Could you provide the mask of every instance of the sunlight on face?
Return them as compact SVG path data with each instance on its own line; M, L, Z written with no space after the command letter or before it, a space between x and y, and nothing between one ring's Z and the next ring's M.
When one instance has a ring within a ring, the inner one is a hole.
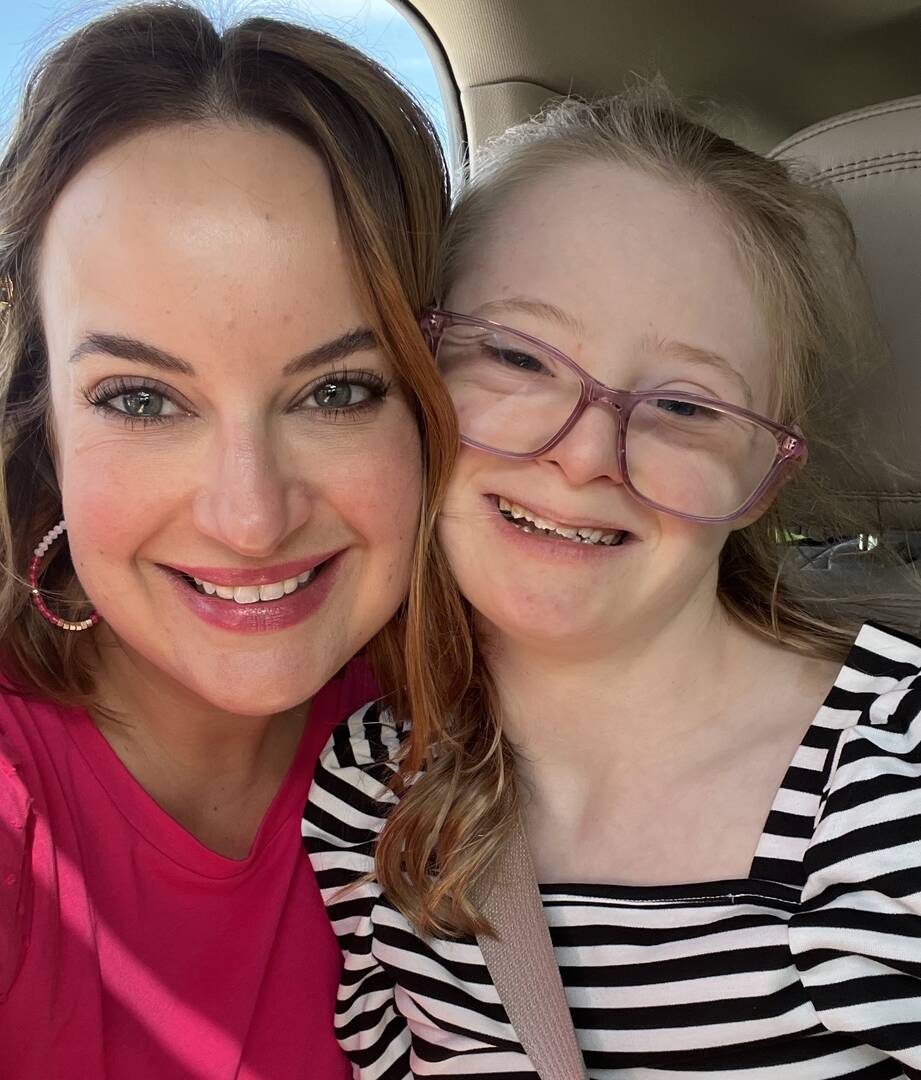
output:
M625 390L677 389L765 412L770 392L769 344L765 324L724 222L701 198L635 170L611 164L589 163L554 171L515 191L492 222L488 236L467 246L463 270L445 305L453 311L488 318L537 337L563 351L605 385ZM512 461L467 448L461 453L440 526L440 537L465 595L486 620L503 633L558 651L604 650L614 640L669 621L685 610L705 611L715 604L717 559L730 527L695 525L650 509L633 498L623 485L615 452L618 418L608 409L591 407L562 441L536 460ZM564 526L564 531L593 530L599 535L627 533L624 544L597 547L525 533L497 512L500 499L531 511L531 518ZM676 500L690 498L686 484L698 481L692 466L686 477L655 477L657 488ZM562 393L558 377L552 391Z
M123 141L98 156L73 179L52 210L42 251L41 295L49 351L56 458L72 555L80 581L112 634L144 668L171 680L205 702L242 713L266 714L308 698L383 625L403 598L418 510L421 471L417 429L387 359L368 330L338 226L328 175L316 154L294 138L275 129L214 125L163 128Z

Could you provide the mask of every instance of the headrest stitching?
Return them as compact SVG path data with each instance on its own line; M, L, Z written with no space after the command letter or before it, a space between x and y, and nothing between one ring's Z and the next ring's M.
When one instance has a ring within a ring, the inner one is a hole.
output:
M805 129L782 143L770 153L769 157L785 156L789 150L814 137L832 130L879 116L902 111L921 109L921 98L913 98L903 103L892 103L853 112L824 123L817 124Z
M888 154L880 154L873 157L838 162L821 169L809 176L811 180L832 175L839 172L859 167L875 166L880 164L895 165L903 164L910 165L921 161L921 149Z
M916 163L904 164L886 168L862 170L835 176L825 177L820 180L816 177L809 180L813 183L840 183L855 179L903 171L909 171L921 168L921 158Z

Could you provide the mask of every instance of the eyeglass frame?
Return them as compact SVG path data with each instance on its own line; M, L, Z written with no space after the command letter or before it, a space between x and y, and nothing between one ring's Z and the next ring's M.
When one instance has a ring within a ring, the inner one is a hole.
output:
M685 520L702 524L725 524L738 520L760 502L775 486L779 487L785 473L795 465L804 465L808 456L807 440L799 429L785 425L740 406L685 391L670 391L669 399L699 405L742 418L769 432L775 439L777 446L774 462L752 495L733 513L717 517L708 517L675 510L658 503L637 491L630 478L626 450L626 434L631 414L639 403L664 395L662 390L631 391L610 387L591 375L569 356L541 339L503 324L438 308L428 309L419 322L435 361L442 336L449 326L461 324L511 335L543 351L572 371L580 380L580 397L567 420L551 439L533 452L517 452L498 450L462 434L459 439L464 445L511 460L535 460L559 444L572 430L590 405L601 404L613 409L617 417L616 452L621 479L628 492L641 503L657 511Z

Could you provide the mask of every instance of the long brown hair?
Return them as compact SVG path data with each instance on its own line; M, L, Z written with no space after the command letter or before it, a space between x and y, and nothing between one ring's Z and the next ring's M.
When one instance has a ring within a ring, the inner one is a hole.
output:
M774 378L772 414L782 422L801 426L813 443L821 437L817 420L829 421L830 372L881 359L881 346L854 256L854 238L846 215L837 200L794 179L784 166L740 147L687 115L662 88L653 84L595 103L568 101L511 131L489 146L475 176L455 206L445 239L438 295L444 297L463 268L470 247L521 188L540 174L589 160L623 164L662 178L709 201L729 227L771 330ZM489 869L505 843L519 806L514 753L503 732L496 694L474 630L473 612L454 590L448 601L453 625L440 637L420 633L425 613L437 601L421 589L410 607L412 726L403 748L396 782L401 798L378 840L376 875L391 900L424 932L459 934L489 930L470 898L471 885ZM805 469L758 522L732 533L721 554L717 594L727 611L754 631L789 648L818 657L843 659L857 626L848 617L818 612L781 569L787 546L780 541L804 512L831 537L863 532L860 523L844 520ZM443 556L434 544L428 558L441 571Z
M440 145L424 112L384 69L354 49L321 32L266 18L251 18L220 33L202 13L183 3L132 6L97 19L61 43L40 62L27 85L13 132L0 163L0 279L12 282L13 304L0 311L0 567L0 637L5 673L21 685L63 702L88 702L93 689L84 635L60 633L33 612L23 574L34 545L60 517L61 503L48 439L48 369L35 274L45 221L63 187L96 153L145 128L174 123L241 122L278 126L319 152L330 174L338 215L368 319L414 405L424 445L426 485L418 545L427 546L433 525L430 509L446 481L457 443L453 412L418 328L418 318L433 296L437 248L448 207L446 169ZM385 690L402 688L402 614L382 632L374 648ZM56 553L45 580L65 612L85 602L66 552ZM425 568L417 573L417 589L436 597L445 586Z

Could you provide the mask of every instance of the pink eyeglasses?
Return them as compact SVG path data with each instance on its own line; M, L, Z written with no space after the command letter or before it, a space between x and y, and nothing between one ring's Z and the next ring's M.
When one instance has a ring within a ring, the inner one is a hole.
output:
M651 508L691 521L714 524L735 521L756 505L781 479L787 469L806 460L806 441L801 433L744 408L712 398L667 388L636 392L610 388L593 377L568 356L539 339L491 321L434 309L420 323L457 409L462 443L506 458L528 460L544 455L564 439L591 405L612 409L616 417L616 454L623 485L638 500Z

